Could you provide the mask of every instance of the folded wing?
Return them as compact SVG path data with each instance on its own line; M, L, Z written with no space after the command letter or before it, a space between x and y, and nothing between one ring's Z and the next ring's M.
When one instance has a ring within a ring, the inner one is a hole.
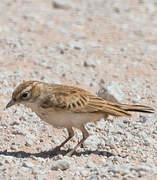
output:
M46 106L43 105L43 108L47 108L51 107L55 108L59 110L63 109L69 111L77 113L79 112L82 113L100 113L109 114L115 116L125 116L129 117L132 115L128 113L127 110L120 106L120 104L111 102L100 98L94 95L93 95L86 91L82 89L74 87L68 86L64 86L58 85L54 87L51 93L51 98L49 98L47 99L45 104ZM53 97L52 95L53 93Z

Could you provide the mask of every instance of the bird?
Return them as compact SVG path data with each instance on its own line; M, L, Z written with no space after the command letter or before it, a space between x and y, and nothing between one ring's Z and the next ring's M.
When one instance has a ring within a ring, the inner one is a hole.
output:
M81 88L65 85L35 81L25 81L17 86L13 92L12 97L6 106L6 109L14 105L19 104L23 104L27 108L29 108L38 115L41 120L46 122L56 128L66 128L68 132L68 138L66 139L58 146L55 148L58 150L68 142L74 136L74 132L73 128L79 129L82 133L83 137L74 148L70 150L67 154L68 156L72 156L72 155L80 145L82 145L89 135L88 131L86 130L85 125L90 122L96 122L103 118L106 119L109 115L117 117L121 117L121 116L129 118L131 117L131 112L154 113L154 109L148 106L140 105L132 105L122 104L112 98L114 101L109 100L109 98L105 99L105 97L101 98Z

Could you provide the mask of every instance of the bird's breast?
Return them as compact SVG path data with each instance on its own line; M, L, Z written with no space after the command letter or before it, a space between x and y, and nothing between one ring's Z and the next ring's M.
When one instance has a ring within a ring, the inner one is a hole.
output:
M102 117L103 119L104 114L92 113L77 113L69 111L63 110L58 110L51 108L44 108L33 106L35 107L31 107L32 111L34 111L40 118L42 120L52 125L57 128L63 128L74 127L78 128L87 123L91 121L95 121L93 122L100 120Z

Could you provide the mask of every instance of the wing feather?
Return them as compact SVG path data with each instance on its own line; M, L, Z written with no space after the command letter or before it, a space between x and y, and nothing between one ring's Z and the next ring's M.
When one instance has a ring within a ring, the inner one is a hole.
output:
M118 106L118 103L114 103L103 99L91 94L88 92L82 89L76 87L68 86L56 85L56 86L52 88L50 98L47 98L46 102L44 103L48 106L43 107L45 108L52 107L58 109L65 109L65 110L77 113L79 112L82 113L89 113L87 112L94 113L105 113L116 116L131 116L127 111L123 109ZM53 97L52 95L53 93Z

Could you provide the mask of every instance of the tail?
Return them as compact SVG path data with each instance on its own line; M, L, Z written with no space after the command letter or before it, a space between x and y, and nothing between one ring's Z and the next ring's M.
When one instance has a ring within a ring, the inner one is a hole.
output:
M133 105L121 104L117 102L114 102L108 101L105 99L100 98L95 96L90 96L90 99L88 103L88 111L93 112L101 112L105 113L109 115L116 116L120 116L131 117L130 111L139 112L150 113L154 113L155 110L152 108L147 106L137 105Z
M154 109L148 106L138 105L134 105L120 104L120 106L119 107L123 109L123 110L137 112L149 113L153 113L156 111Z

